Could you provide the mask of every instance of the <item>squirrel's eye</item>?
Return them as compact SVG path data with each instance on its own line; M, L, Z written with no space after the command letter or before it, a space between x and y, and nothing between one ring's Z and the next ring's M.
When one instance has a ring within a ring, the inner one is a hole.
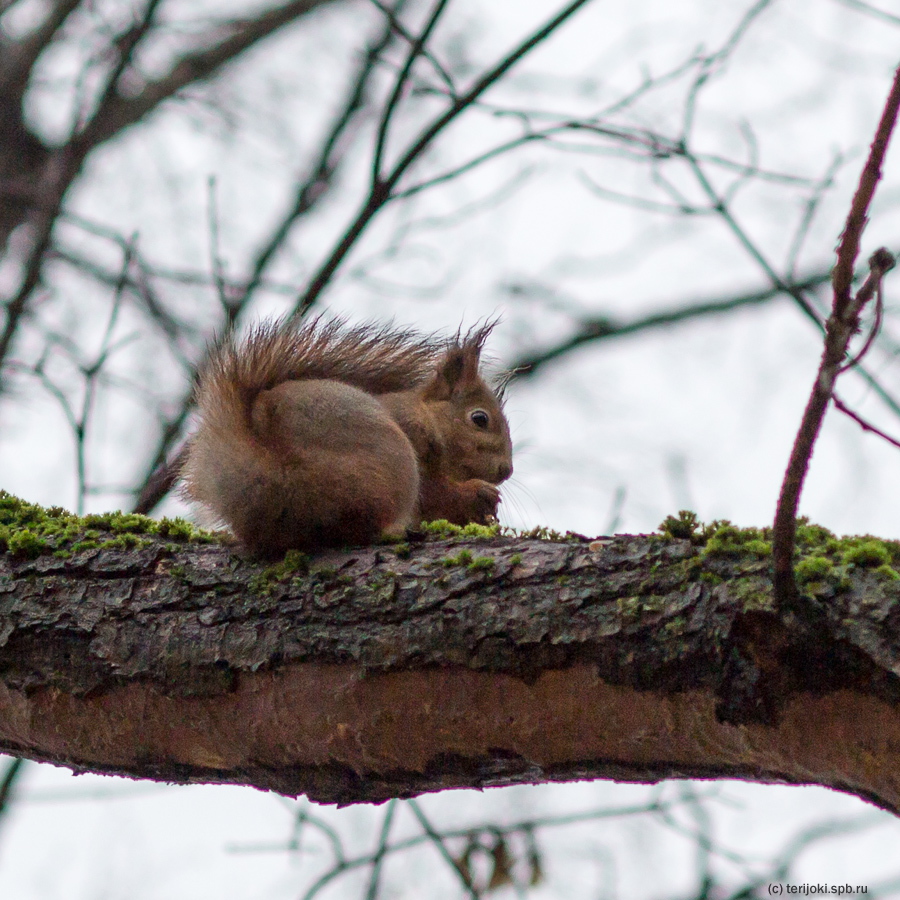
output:
M488 413L480 409L476 409L470 413L470 419L474 425L475 425L479 428L485 429L489 426L490 420Z

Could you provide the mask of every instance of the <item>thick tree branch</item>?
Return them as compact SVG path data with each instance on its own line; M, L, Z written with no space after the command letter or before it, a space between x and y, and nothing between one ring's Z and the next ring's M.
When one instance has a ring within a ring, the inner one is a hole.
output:
M0 63L0 91L3 95L20 103L28 83L32 69L39 57L49 45L70 14L81 4L82 0L55 0L50 5L44 19L34 30L18 41L6 41L3 50L3 59Z
M119 532L143 528L137 517L122 517L108 534L99 525L89 550L53 539L45 546L7 535L14 553L0 554L0 750L82 769L170 781L240 783L332 802L376 801L446 788L598 778L646 781L683 776L743 778L761 782L817 783L858 794L889 810L900 810L900 581L890 564L900 564L900 546L867 540L840 542L809 525L804 532L808 574L801 604L784 611L773 603L768 546L762 537L730 528L682 539L647 536L551 541L527 537L443 538L323 554L311 561L296 555L269 569L237 558L223 546L176 543L176 538Z

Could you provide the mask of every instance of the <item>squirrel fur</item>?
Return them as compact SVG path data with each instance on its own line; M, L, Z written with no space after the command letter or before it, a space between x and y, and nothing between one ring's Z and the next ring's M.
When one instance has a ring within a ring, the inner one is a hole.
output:
M347 327L344 323L315 321L299 326L288 321L259 323L242 342L230 336L213 352L200 374L197 391L199 427L189 443L182 472L188 497L204 505L252 553L271 556L288 550L367 543L383 535L396 535L423 520L446 519L455 524L491 522L501 499L497 486L512 474L510 434L500 398L479 372L480 355L491 325L445 340L380 326Z

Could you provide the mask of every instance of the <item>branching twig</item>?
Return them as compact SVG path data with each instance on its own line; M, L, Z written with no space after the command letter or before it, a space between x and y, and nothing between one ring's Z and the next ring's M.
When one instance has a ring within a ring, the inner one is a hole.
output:
M376 174L373 178L368 196L354 220L346 230L331 254L311 279L307 288L295 305L293 315L300 317L313 305L376 214L392 199L392 192L408 169L417 161L438 135L442 132L466 109L471 106L525 56L544 41L590 0L572 0L562 10L478 79L470 89L452 101L447 109L422 130L401 155L388 174L381 176Z
M391 800L387 805L382 823L378 845L372 860L372 868L365 900L377 900L379 883L383 860L388 851L388 838L393 819L397 806L397 800Z
M818 373L797 434L785 475L776 511L773 534L774 586L777 601L790 602L797 596L797 588L793 570L793 550L800 497L814 446L834 391L834 385L844 365L851 339L858 330L861 310L879 289L883 277L895 264L894 257L883 248L875 252L869 260L870 274L855 296L851 295L853 271L869 206L881 174L881 169L900 106L900 68L899 66L854 197L837 253L837 260L832 279L834 293L833 310L826 324L825 345Z
M473 900L478 900L480 893L473 885L470 878L449 852L446 847L444 837L436 831L422 811L418 803L414 800L408 800L407 805L419 821L426 834L442 857L458 876L462 885Z

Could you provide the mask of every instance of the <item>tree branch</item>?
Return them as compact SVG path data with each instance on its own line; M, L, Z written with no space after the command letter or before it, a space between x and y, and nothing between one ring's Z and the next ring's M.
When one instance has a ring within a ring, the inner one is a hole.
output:
M773 527L774 581L776 593L781 601L789 603L798 594L793 565L793 549L800 498L814 447L832 397L837 378L844 370L851 340L858 330L861 310L880 289L883 276L896 265L895 257L882 247L869 258L869 275L854 297L851 292L854 268L869 207L881 175L881 169L900 108L900 68L898 66L883 112L855 193L837 251L837 261L832 275L833 297L832 311L826 323L823 353L815 381L802 417L786 469L777 505Z
M900 546L867 539L837 541L823 529L806 526L803 545L814 579L804 582L803 603L788 609L774 603L765 535L727 527L699 532L685 517L669 522L673 537L647 536L548 541L532 537L418 538L409 544L330 552L311 560L296 553L269 568L236 558L225 547L182 542L183 527L130 516L42 519L28 507L27 530L5 526L8 552L0 554L0 750L81 769L169 781L239 783L329 802L375 801L448 788L598 778L650 781L668 777L729 777L764 782L817 783L853 793L894 811L900 809L899 579Z
M786 290L779 286L760 291L699 303L680 303L664 310L627 321L619 321L606 317L587 318L580 322L574 334L549 347L524 354L512 362L509 367L513 378L528 378L548 363L566 355L582 345L633 334L650 329L667 327L700 318L727 313L746 306L762 305L787 294L791 296L814 289L829 281L832 275L828 272L814 274L786 286Z
M208 78L247 49L292 21L334 0L291 0L284 4L266 9L254 18L233 21L220 27L219 32L226 35L216 41L213 35L208 36L209 45L197 51L183 55L165 76L149 83L135 97L113 96L101 115L96 116L82 136L82 141L89 147L93 147L140 120L164 101L188 85Z
M407 171L429 147L434 139L464 111L471 106L523 58L544 41L590 0L573 0L495 65L480 76L468 91L453 99L448 108L441 114L435 117L401 153L399 158L389 172L382 176L376 174L372 181L369 194L355 218L336 245L331 254L311 279L305 291L295 304L293 314L301 318L316 301L374 217L392 199L392 192ZM439 4L435 9L437 15L442 8Z
M30 33L18 41L5 43L3 50L4 59L0 65L0 93L10 99L14 98L20 103L28 83L32 69L39 57L51 42L70 14L81 4L82 0L54 0L42 22Z

